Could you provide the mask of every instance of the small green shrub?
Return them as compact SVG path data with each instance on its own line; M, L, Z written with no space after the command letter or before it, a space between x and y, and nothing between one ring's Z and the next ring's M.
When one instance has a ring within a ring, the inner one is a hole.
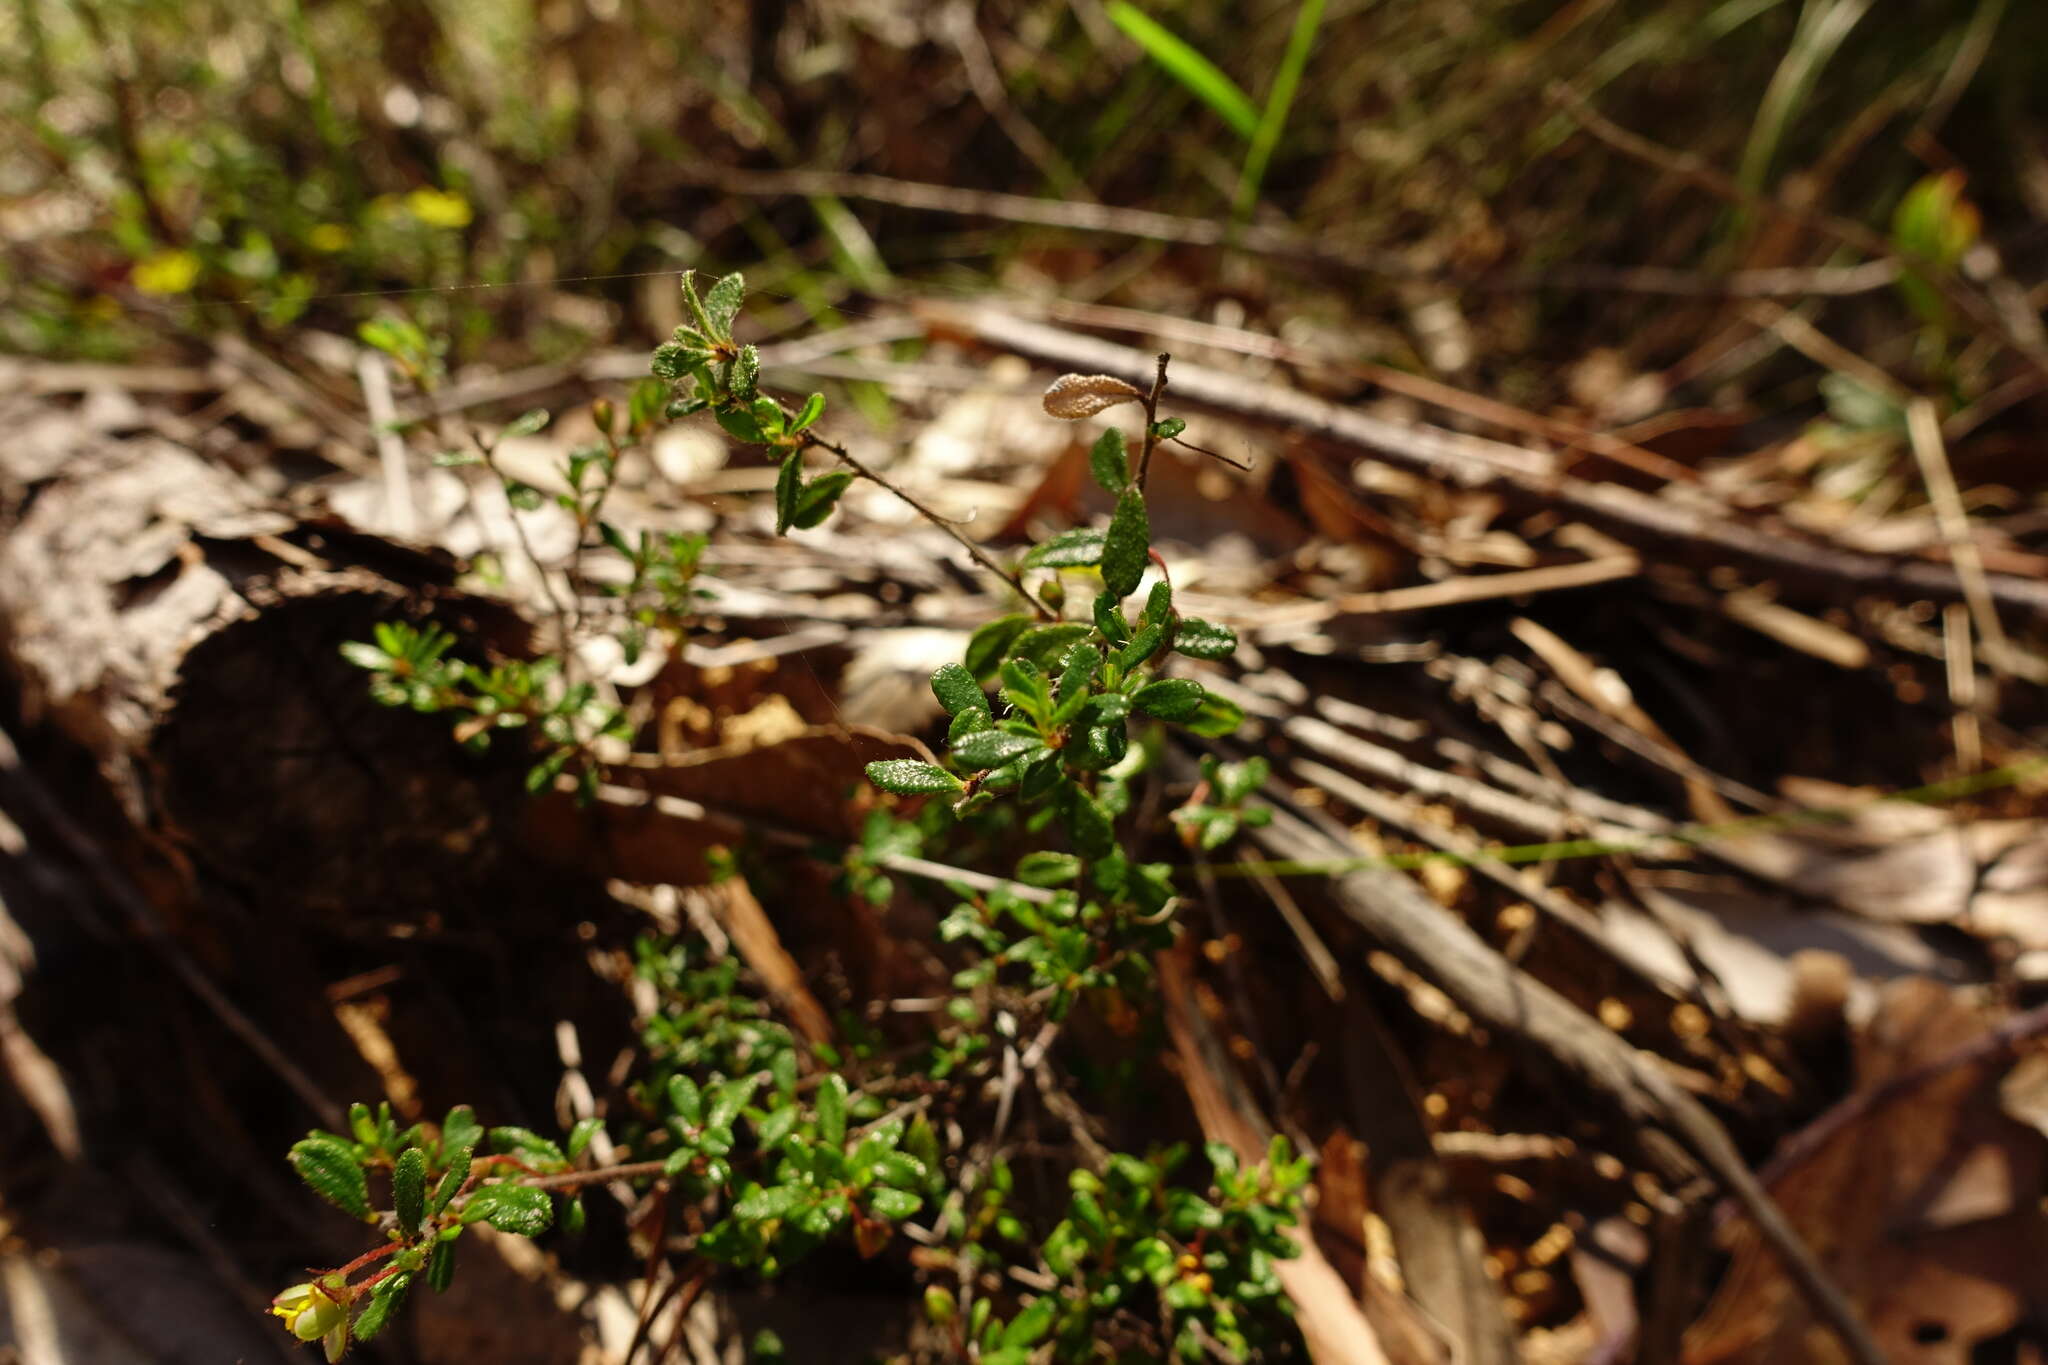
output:
M750 989L735 959L712 960L696 941L642 939L635 968L656 998L616 1136L589 1118L556 1141L518 1127L485 1128L466 1107L407 1131L357 1105L348 1134L314 1133L292 1149L292 1164L318 1194L375 1230L381 1244L353 1262L284 1291L274 1309L299 1339L324 1343L330 1359L381 1329L417 1277L445 1289L463 1230L480 1221L521 1236L582 1228L584 1190L615 1181L658 1183L690 1210L689 1257L770 1277L835 1239L875 1256L909 1225L919 1245L923 1334L941 1357L1013 1365L1039 1359L1239 1359L1294 1338L1273 1262L1287 1255L1309 1164L1278 1138L1264 1161L1245 1167L1227 1147L1109 1153L1077 1140L1074 1160L1049 1159L1066 1204L1020 1200L1002 1129L1027 1056L1037 1084L1064 1086L1053 1045L1074 1008L1095 998L1142 1013L1150 1003L1153 955L1173 942L1178 904L1171 865L1142 857L1149 840L1176 827L1188 845L1212 850L1267 812L1249 803L1267 774L1263 762L1203 765L1204 782L1169 824L1144 829L1134 817L1169 727L1212 738L1234 731L1243 714L1196 681L1163 673L1170 656L1221 659L1236 646L1227 628L1179 614L1165 563L1152 548L1143 477L1152 448L1185 428L1157 414L1166 360L1150 393L1110 377L1067 376L1047 398L1050 411L1081 416L1124 402L1145 409L1137 457L1114 427L1093 445L1090 468L1116 506L1107 525L1057 535L998 572L1023 608L988 621L930 683L948 718L944 761L872 763L867 777L902 804L874 811L842 862L844 889L877 902L891 895L890 856L966 850L975 885L955 882L940 934L957 958L951 989L919 1047L805 1046ZM595 624L560 613L562 656L479 665L454 659L446 632L391 623L344 649L380 703L449 716L458 740L476 747L509 730L531 745L535 790L566 774L591 792L604 768L598 742L632 737L623 716L572 675L566 648L577 629L610 630L634 653L653 631L673 636L688 628L703 540L627 533L602 517L620 452L664 422L707 412L731 436L779 455L775 521L783 534L822 524L855 477L879 478L818 434L822 395L791 408L760 390L758 353L732 336L745 288L736 274L700 292L684 278L688 323L660 348L622 426L608 407L597 414L602 443L570 454L561 497L593 553L612 552L628 565L615 616ZM398 328L384 336L417 376L430 377L432 348ZM1069 577L1097 584L1085 620L1058 615ZM493 442L445 461L495 464ZM508 496L532 506L539 492L507 480ZM531 414L507 430L538 430L546 414ZM837 463L813 473L813 451Z

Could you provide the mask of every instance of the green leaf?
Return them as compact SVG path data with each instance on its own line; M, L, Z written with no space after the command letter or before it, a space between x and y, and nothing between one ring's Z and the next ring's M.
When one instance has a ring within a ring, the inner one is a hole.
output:
M1101 528L1081 527L1062 532L1029 550L1019 566L1025 569L1044 567L1057 568L1091 567L1099 562L1103 552L1105 533Z
M354 1338L366 1341L374 1339L384 1328L391 1316L402 1303L413 1277L411 1273L400 1271L379 1282L371 1291L370 1299L352 1325L351 1333Z
M964 655L964 667L978 682L994 675L1016 640L1030 625L1033 618L1022 614L1014 614L995 619L976 629L970 639Z
M523 413L504 428L500 439L518 438L533 435L542 430L550 420L550 414L546 409L536 408Z
M835 1148L842 1146L845 1140L848 1087L844 1077L835 1071L827 1074L819 1086L815 1105L816 1123L819 1140Z
M796 1106L786 1104L781 1107L773 1109L755 1125L757 1141L762 1148L772 1148L781 1143L792 1131L799 1116Z
M904 759L870 762L865 769L868 780L885 791L907 795L958 792L962 786L960 780L936 765L915 760Z
M1184 679L1158 679L1141 688L1131 697L1133 708L1145 714L1171 721L1184 720L1192 716L1202 705L1206 692L1200 683Z
M744 442L757 444L765 442L766 437L751 411L739 408L721 407L714 414L719 425L735 438Z
M809 428L822 416L825 406L825 399L823 393L813 393L808 398L789 427L791 431L800 432Z
M429 1208L430 1213L437 1216L445 1210L468 1178L472 1162L472 1150L467 1147L448 1149L444 1138L443 1149L448 1163L446 1171L437 1186Z
M1235 632L1228 627L1197 618L1183 617L1180 622L1173 648L1178 652L1190 657L1210 660L1226 658L1235 651L1238 641Z
M471 1195L462 1212L462 1221L466 1224L481 1220L506 1233L531 1237L546 1231L553 1221L553 1200L546 1191L515 1184L494 1184L482 1187Z
M1169 417L1156 422L1151 429L1156 438L1162 440L1171 440L1181 435L1186 430L1186 421L1177 417Z
M1015 734L1000 730L986 730L967 736L952 745L951 753L964 767L981 770L997 769L1012 760L1041 746L1041 741L1035 737Z
M999 1345L1006 1349L1023 1349L1036 1345L1050 1332L1059 1306L1057 1297L1051 1293L1039 1297L1008 1323L1001 1334Z
M444 1160L448 1160L454 1151L466 1149L472 1150L482 1145L485 1135L483 1127L476 1119L470 1105L460 1105L451 1109L442 1123L441 1148Z
M371 671L386 671L394 661L391 655L371 644L351 641L342 643L338 649L343 658L355 666Z
M969 710L989 714L989 708L986 697L972 674L960 664L947 663L933 673L930 682L933 693L949 716L957 716Z
M651 379L642 379L636 383L629 398L628 409L629 429L639 432L651 427L660 416L667 397L667 391L664 385Z
M1164 627L1170 626L1173 618L1171 585L1163 578L1150 589L1141 619L1146 623L1156 623Z
M1064 667L1057 685L1057 695L1062 704L1057 720L1069 719L1087 699L1089 689L1100 672L1103 660L1100 652L1091 645L1078 644L1067 652Z
M855 475L849 471L835 470L817 477L804 486L797 500L797 505L790 523L797 529L812 529L827 519L841 495L854 480Z
M1106 590L1120 600L1135 591L1144 574L1148 560L1151 538L1144 496L1135 486L1129 486L1120 495L1116 511L1106 534L1101 563L1101 570Z
M891 1188L879 1188L871 1192L869 1199L869 1210L876 1217L892 1221L899 1221L914 1215L923 1204L922 1196L909 1191Z
M527 1164L558 1167L567 1165L567 1157L556 1143L530 1130L515 1126L501 1126L490 1129L490 1139L493 1146L518 1158Z
M1098 484L1113 496L1119 495L1129 482L1128 456L1122 431L1114 426L1105 430L1091 447L1090 458L1091 471Z
M801 449L792 449L784 458L779 469L775 489L776 511L776 531L778 535L786 534L798 515L803 488L803 468Z
M745 398L756 394L758 387L760 360L757 348L750 344L742 347L733 365L730 387L735 396ZM755 414L764 431L778 434L783 428L783 419L779 409L770 400L755 400ZM762 410L761 404L768 401L773 417L772 423Z
M1049 673L1063 664L1070 649L1088 638L1092 629L1090 625L1078 622L1063 622L1031 629L1016 642L1012 652L1013 657L1028 661L1042 671Z
M923 1184L929 1171L924 1161L907 1152L890 1151L881 1156L875 1163L875 1175L885 1184L899 1188L908 1189Z
M733 1207L733 1215L743 1223L756 1224L786 1217L810 1199L811 1191L800 1185L778 1185L755 1190L738 1200Z
M1088 727L1083 738L1082 751L1086 759L1085 766L1091 770L1102 771L1113 767L1124 759L1128 751L1128 733L1121 719Z
M672 383L679 380L709 359L709 352L697 345L693 336L691 343L676 339L662 344L653 352L650 362L650 372L654 378Z
M572 1160L580 1156L589 1146L596 1134L604 1129L604 1120L593 1116L581 1119L574 1125L567 1139L566 1148L567 1154Z
M400 1231L409 1239L417 1235L425 1209L425 1152L413 1146L401 1153L394 1166L392 1185L395 1214Z
M711 1101L707 1108L705 1122L707 1128L725 1128L730 1126L747 1104L766 1078L761 1072L724 1081L713 1089Z
M511 505L518 510L529 511L535 510L542 506L545 500L544 496L537 488L517 480L508 480L505 484L505 494Z
M1115 848L1114 828L1109 815L1092 796L1078 786L1070 783L1064 790L1060 814L1075 847L1082 857L1103 858Z
M1120 600L1112 594L1105 592L1096 596L1092 609L1092 616L1097 630L1111 645L1121 645L1131 638L1131 626L1121 611Z
M711 330L720 337L729 337L731 324L736 317L745 299L745 282L741 272L734 272L724 276L714 283L704 297L704 313Z
M1928 175L1910 188L1897 205L1892 222L1892 235L1895 245L1916 264L1925 263L1941 269L1953 268L1976 240L1981 227L1981 214L1962 193L1965 181L1962 171L1951 170Z
M374 1217L368 1203L366 1178L349 1145L332 1136L314 1135L300 1141L290 1149L289 1161L302 1180L319 1196L358 1219L369 1221Z
M1053 887L1072 882L1080 873L1080 861L1075 855L1049 851L1038 851L1023 855L1018 862L1015 875L1018 881L1037 887Z
M1112 0L1106 11L1109 18L1189 91L1216 112L1241 137L1250 141L1258 130L1260 119L1256 105L1234 81L1189 44L1125 0Z
M696 270L686 270L680 280L680 290L690 315L705 332L710 333L716 331L695 286Z
M1004 697L1015 707L1036 720L1042 720L1049 715L1051 696L1043 669L1019 653L1005 661L1000 671Z
M1117 651L1111 662L1121 671L1126 673L1142 664L1156 652L1164 640L1164 626L1157 622L1149 622L1139 629L1125 646Z
M445 1292L452 1280L454 1265L454 1240L443 1240L435 1246L427 1267L428 1286L436 1293Z
M1239 706L1213 693L1206 695L1194 716L1185 722L1192 732L1205 738L1222 738L1234 733L1244 720L1244 713Z

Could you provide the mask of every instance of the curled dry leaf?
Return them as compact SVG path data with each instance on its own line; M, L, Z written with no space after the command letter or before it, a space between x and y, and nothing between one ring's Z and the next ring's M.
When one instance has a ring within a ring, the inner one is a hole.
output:
M1108 375L1086 375L1071 373L1060 376L1048 387L1043 398L1044 409L1050 416L1066 420L1078 420L1092 416L1120 403L1144 400L1145 393L1128 382Z

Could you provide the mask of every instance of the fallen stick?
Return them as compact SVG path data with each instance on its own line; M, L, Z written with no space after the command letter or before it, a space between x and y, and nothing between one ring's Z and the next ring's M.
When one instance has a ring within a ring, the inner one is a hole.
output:
M1636 1049L1548 986L1511 964L1464 923L1435 904L1410 880L1386 869L1363 867L1328 880L1329 891L1342 912L1381 945L1413 964L1476 1020L1533 1048L1602 1094L1642 1130L1643 1149L1673 1186L1684 1186L1704 1169L1749 1216L1819 1317L1831 1327L1858 1365L1881 1365L1886 1358L1849 1302L1759 1182L1718 1120L1664 1071L1657 1059ZM1249 832L1274 858L1307 860L1351 853L1349 846L1284 811L1276 811L1273 824Z
M1173 385L1176 401L1256 422L1296 428L1405 469L1467 486L1513 493L1546 505L1564 506L1638 548L1656 545L1689 545L1705 561L1734 564L1806 589L1836 593L1877 591L1948 601L1965 599L1963 578L1951 564L1914 561L1819 544L1786 527L1750 525L1679 501L1560 473L1550 454L1421 423L1395 422L1273 384L1194 364L1176 364ZM1113 374L1137 384L1147 380L1157 359L1147 352L1015 317L994 309L921 299L914 307L935 333L1028 356L1067 371ZM2048 621L2048 581L1987 573L1984 588L1999 605Z

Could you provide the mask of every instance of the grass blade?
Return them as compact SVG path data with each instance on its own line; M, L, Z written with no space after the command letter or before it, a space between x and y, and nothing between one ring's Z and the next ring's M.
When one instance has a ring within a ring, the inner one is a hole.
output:
M1202 54L1126 0L1115 0L1106 8L1109 18L1185 87L1213 109L1235 131L1249 142L1259 130L1260 113L1241 88Z
M1266 105L1252 139L1241 173L1233 214L1240 221L1248 218L1256 199L1272 154L1285 127L1320 25L1325 0L1302 0L1284 56L1268 94Z

